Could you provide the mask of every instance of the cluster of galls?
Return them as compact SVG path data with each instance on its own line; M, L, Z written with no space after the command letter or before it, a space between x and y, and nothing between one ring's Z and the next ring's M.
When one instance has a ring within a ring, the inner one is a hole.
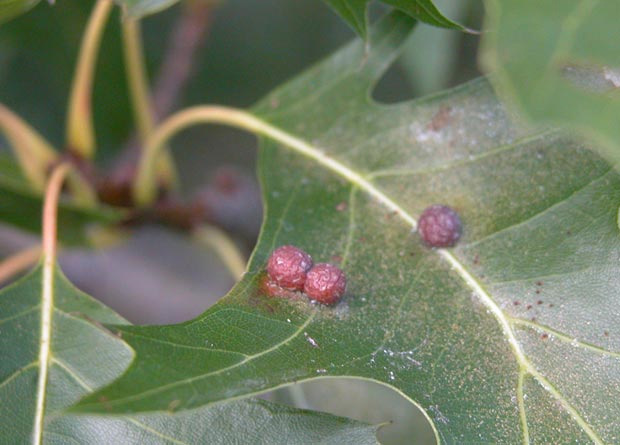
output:
M289 291L302 291L312 300L328 305L336 303L344 294L346 287L346 278L344 272L335 265L327 263L321 263L314 265L311 256L303 250L291 245L285 245L275 249L268 260L267 271L269 282L267 288L272 295L282 295ZM433 248L442 248L455 246L462 234L462 225L459 215L450 207L443 205L433 205L424 210L418 224L418 230L423 243L427 246Z
M278 248L271 254L267 266L267 272L270 282L283 289L294 291L302 291L312 300L328 305L336 303L344 294L346 287L346 278L344 272L337 266L327 263L314 264L310 255L304 251L292 245L286 245Z

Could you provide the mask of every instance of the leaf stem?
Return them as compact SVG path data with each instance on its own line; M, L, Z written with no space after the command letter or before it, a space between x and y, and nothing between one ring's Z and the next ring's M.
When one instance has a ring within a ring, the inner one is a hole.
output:
M198 106L183 110L171 116L158 126L146 146L139 164L133 191L135 200L138 205L146 206L151 204L155 201L156 190L153 186L154 166L163 145L178 132L194 124L205 123L217 123L247 130L257 135L268 137L305 156L312 159L324 167L336 173L364 190L402 218L415 230L417 223L409 214L368 180L356 172L325 153L316 147L270 124L243 110L220 106Z
M40 192L44 191L49 171L61 158L55 148L31 126L5 106L0 103L0 130L4 133L17 160L24 176L35 191ZM77 203L87 207L94 206L97 198L94 190L90 183L84 179L77 169L73 169L70 174L68 185Z
M124 17L122 24L123 42L125 66L132 103L134 116L140 137L143 141L147 140L154 128L154 120L151 103L148 90L148 83L144 65L143 48L140 22L130 17Z
M33 429L33 444L38 445L42 443L46 392L50 357L52 328L54 276L55 272L57 241L57 211L59 198L63 183L70 169L70 164L62 163L54 169L48 183L46 190L43 211L43 231L42 235L43 255L43 270L41 316L39 355L39 371L37 387L35 418Z
M113 4L111 0L98 0L92 12L83 38L73 82L68 108L66 136L69 150L84 158L92 158L95 151L95 139L92 115L92 89L95 65L103 31Z
M144 55L140 24L139 20L128 17L124 17L122 25L125 65L135 121L140 139L144 145L154 130L155 121L144 63ZM167 185L173 185L176 181L176 173L173 161L166 149L158 162L157 171L158 180Z
M40 245L36 245L21 250L4 259L0 264L0 283L3 283L12 277L34 265L40 257L42 250Z
M48 170L55 160L58 160L59 155L47 140L41 136L38 132L8 108L0 103L0 130L4 133L11 148L18 161L24 176L35 190L40 192L44 191Z
M209 247L213 248L220 257L234 279L239 281L245 272L246 266L246 260L230 237L224 232L216 227L203 225L199 227L193 232L193 236L196 240Z

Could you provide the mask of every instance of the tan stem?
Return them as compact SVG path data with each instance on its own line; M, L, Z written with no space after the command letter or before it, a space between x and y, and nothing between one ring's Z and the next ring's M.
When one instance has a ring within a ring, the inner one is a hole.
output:
M130 17L125 17L122 24L125 63L134 116L141 142L143 146L153 132L155 121L148 85L147 75L145 71L140 22ZM169 151L165 150L158 162L157 170L157 179L165 186L171 186L175 184L177 179L175 166Z
M55 262L57 246L57 216L60 193L62 189L62 185L71 167L69 163L63 163L54 169L50 177L46 190L43 210L42 233L42 240L44 260L46 262L50 261Z
M37 245L19 251L0 262L0 283L3 283L18 274L33 266L39 259L42 251L41 246Z
M112 0L98 0L91 15L83 38L73 82L68 108L67 125L67 142L69 149L77 155L84 158L92 158L95 151L95 135L92 114L92 89L94 72L103 31L113 5Z
M4 105L0 104L0 129L4 134L18 162L25 177L33 188L41 193L44 189L48 171L53 162L59 158L58 154L50 144L33 128Z

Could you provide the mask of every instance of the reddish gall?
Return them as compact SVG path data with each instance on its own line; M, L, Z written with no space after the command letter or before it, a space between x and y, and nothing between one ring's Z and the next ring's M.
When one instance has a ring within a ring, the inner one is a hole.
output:
M332 264L324 263L320 263L313 266L307 274L306 280L304 286L304 291L309 298L323 304L331 305L335 303L341 298L345 291L346 287L346 278L344 272L338 267Z
M454 246L461 236L462 232L462 225L459 215L451 208L444 205L434 205L425 209L420 218L418 224L418 230L423 242L429 247L434 247L438 248Z
M273 251L268 261L267 268L268 275L271 281L285 289L298 290L302 290L306 279L306 275L314 263L311 256L302 250L292 245L284 245Z

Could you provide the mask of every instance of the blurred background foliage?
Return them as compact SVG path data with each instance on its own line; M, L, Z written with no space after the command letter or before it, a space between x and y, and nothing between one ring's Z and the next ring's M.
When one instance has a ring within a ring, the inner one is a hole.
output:
M193 73L178 101L183 106L205 103L216 103L240 107L250 106L269 91L328 54L355 35L323 2L316 0L224 0L212 9L208 33L195 57ZM66 104L82 31L94 1L62 0L54 6L42 1L30 12L0 26L0 100L32 124L58 147L63 141ZM398 62L386 75L374 96L381 100L392 102L428 94L455 85L478 75L476 60L478 37L421 24ZM120 32L120 9L116 8L104 35L95 81L94 108L98 145L98 161L104 165L122 149L132 131L133 125L126 88ZM223 162L241 163L251 169L255 155L252 138L235 135L233 130L223 130L201 129L179 137L183 150L175 150L185 186L195 185L204 175ZM165 53L166 43L184 5L178 5L144 19L143 26L147 68L151 78L155 78ZM480 0L455 1L442 0L435 2L446 15L476 29L481 27L482 4ZM379 14L382 8L373 3L370 16ZM196 162L198 157L206 162Z
M251 105L275 87L322 58L356 35L322 2L318 0L227 0L219 2L208 15L209 26L193 61L193 71L174 108L213 102L243 108ZM197 316L235 284L216 254L191 242L186 236L158 227L144 227L136 231L123 243L96 251L65 250L60 259L64 270L77 286L97 297L134 323L174 323ZM66 106L82 32L94 0L59 0L54 7L43 1L34 10L0 26L0 100L24 118L60 149L64 136ZM478 36L419 25L400 59L382 78L372 95L378 102L396 102L433 93L478 76L477 60ZM434 443L432 432L421 413L397 393L380 385L347 379L306 383L271 395L275 400L374 422L394 420L394 424L381 429L380 438L387 443L402 443L415 437L415 443ZM104 36L97 68L93 102L98 146L97 163L102 168L108 167L129 142L134 126L128 98L123 61L119 7L115 9ZM220 126L188 130L174 139L173 147L181 178L181 193L190 196L215 178L223 166L232 166L251 182L256 158L256 142L253 136ZM180 4L142 20L147 69L151 79L155 79L166 54L165 48L186 4ZM436 0L437 6L446 16L473 29L481 29L482 0ZM250 184L239 204L229 207L233 218L250 220L236 241L248 256L261 221L260 211L242 215L233 213L249 207L248 200L260 200ZM3 227L0 231L0 255L7 255L37 240ZM380 15L383 8L373 3L370 17ZM0 138L0 147L6 151L6 144Z

